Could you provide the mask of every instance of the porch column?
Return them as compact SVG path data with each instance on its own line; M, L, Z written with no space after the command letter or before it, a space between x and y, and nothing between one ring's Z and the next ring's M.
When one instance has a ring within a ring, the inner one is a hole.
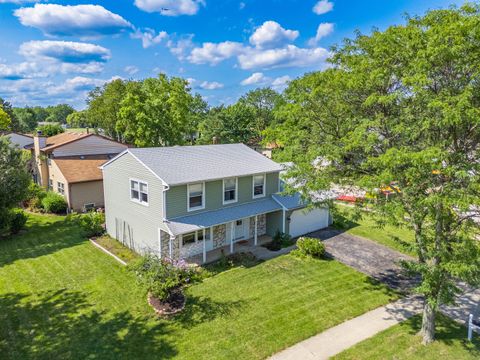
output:
M258 225L257 227L258 221L258 215L255 216L255 222L254 220L255 225L254 230L254 245L257 246L258 234Z
M282 228L282 232L285 233L286 227L286 212L284 208L283 210L283 217Z
M235 226L235 221L231 223L231 238L230 249L230 253L233 254L234 246L233 247L234 243Z
M205 235L206 237L206 231L204 227L203 229L203 263L206 263L206 239Z

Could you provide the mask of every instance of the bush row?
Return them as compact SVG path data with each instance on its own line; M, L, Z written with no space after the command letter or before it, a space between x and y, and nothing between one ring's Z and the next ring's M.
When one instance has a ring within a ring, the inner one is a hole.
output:
M63 196L57 193L51 191L47 191L38 185L34 183L32 183L29 188L29 194L25 204L27 208L34 211L38 211L57 214L62 214L66 213L67 209L67 203Z

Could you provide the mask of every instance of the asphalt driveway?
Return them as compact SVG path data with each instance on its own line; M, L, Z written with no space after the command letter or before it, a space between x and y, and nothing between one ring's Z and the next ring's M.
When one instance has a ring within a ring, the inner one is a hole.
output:
M356 236L337 230L328 228L309 234L308 236L320 239L324 242L327 252L335 259L388 285L391 288L403 291L408 291L408 289L415 285L417 280L407 277L404 273L399 262L402 260L411 260L411 258L387 247L370 240Z

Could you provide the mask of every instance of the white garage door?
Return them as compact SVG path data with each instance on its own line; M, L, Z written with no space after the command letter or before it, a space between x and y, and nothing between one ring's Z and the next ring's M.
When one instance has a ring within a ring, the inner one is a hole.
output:
M328 227L329 213L328 209L322 208L317 208L309 210L305 209L297 210L292 213L290 217L290 226L289 228L291 237L296 237L311 232Z

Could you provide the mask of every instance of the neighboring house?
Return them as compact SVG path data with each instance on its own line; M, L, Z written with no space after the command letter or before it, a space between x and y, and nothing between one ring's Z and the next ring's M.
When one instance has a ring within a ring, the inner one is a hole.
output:
M10 141L11 145L17 147L21 149L26 149L30 147L33 143L33 137L19 133L11 132L3 135L3 136L7 137Z
M100 166L126 149L128 146L96 134L82 133L70 133L66 132L50 137L43 137L40 132L34 137L32 150L34 155L35 163L33 174L35 182L44 187L65 196L69 209L79 212L104 206L103 191L103 181Z
M280 165L242 144L189 146L128 149L102 166L103 172L105 197L106 226L108 234L140 253L154 252L160 256L174 258L186 258L201 254L206 261L206 252L221 248L233 251L235 242L251 239L256 246L258 237L265 235L272 236L278 231L297 236L329 226L330 218L328 208L305 209L298 194L293 196L283 196L278 193L280 184L279 174L282 169Z

